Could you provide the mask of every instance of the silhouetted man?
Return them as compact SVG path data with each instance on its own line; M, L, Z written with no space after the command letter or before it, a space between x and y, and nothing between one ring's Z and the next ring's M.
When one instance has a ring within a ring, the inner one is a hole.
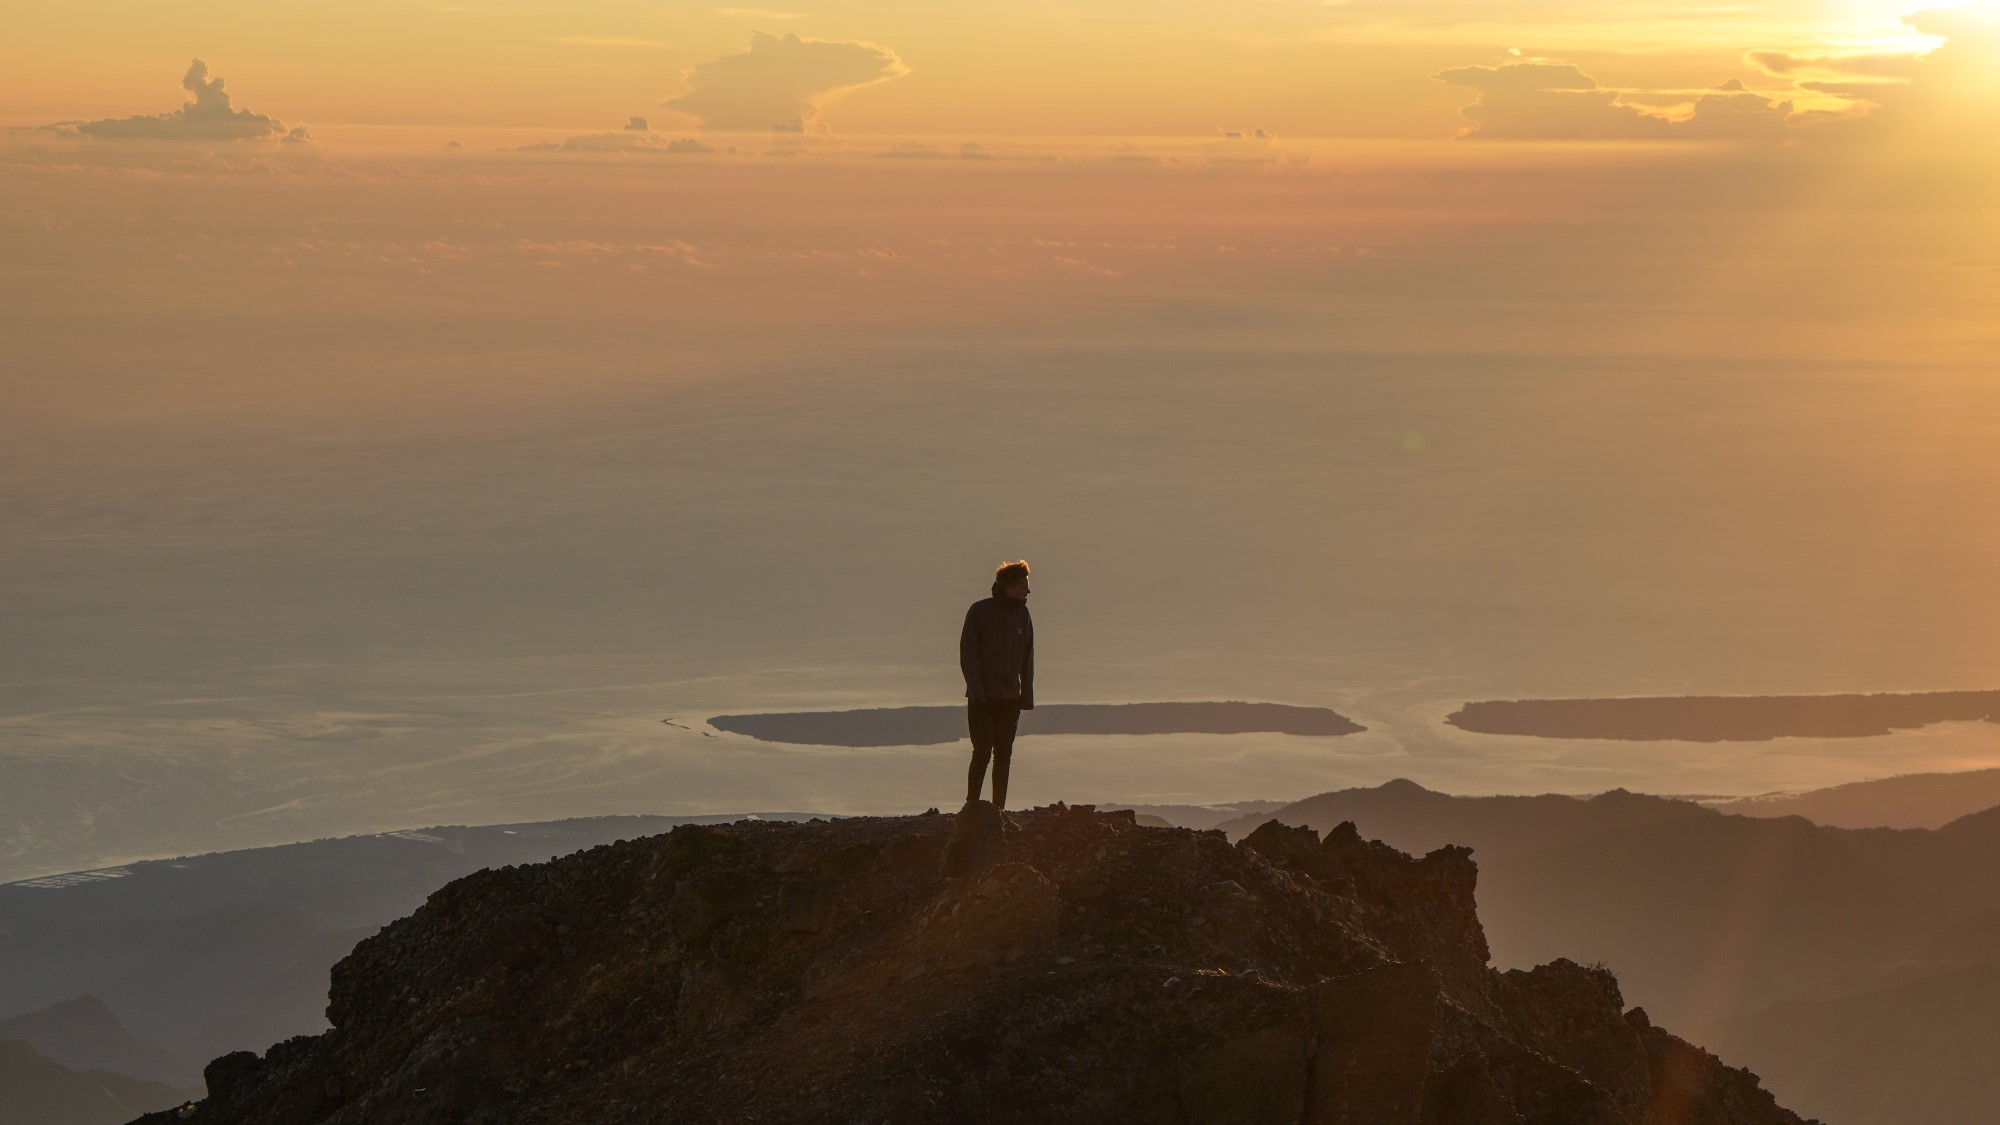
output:
M1033 625L1026 603L1029 592L1029 564L1023 560L1003 564L996 570L991 597L974 603L968 610L961 635L960 655L968 702L968 724L973 750L968 782L968 803L978 800L990 759L993 769L993 804L1004 810L1012 748L1021 711L1033 709Z

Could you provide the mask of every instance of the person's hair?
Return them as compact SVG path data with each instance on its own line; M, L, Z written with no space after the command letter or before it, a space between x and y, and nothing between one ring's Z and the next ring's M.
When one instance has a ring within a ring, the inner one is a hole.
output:
M1025 582L1030 577L1030 566L1026 560L1001 563L996 569L994 577L994 588L998 590L1008 586Z

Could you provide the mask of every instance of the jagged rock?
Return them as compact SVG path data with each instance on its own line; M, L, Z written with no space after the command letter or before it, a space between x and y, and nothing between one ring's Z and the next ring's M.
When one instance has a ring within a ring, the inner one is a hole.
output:
M441 888L420 911L361 944L333 973L329 1032L276 1045L259 1061L232 1057L211 1076L211 1096L180 1120L200 1125L536 1125L563 1122L1075 1122L1354 1125L1799 1125L1748 1075L1626 1013L1611 975L1562 961L1525 973L1491 971L1472 900L1477 869L1462 848L1412 859L1342 828L1327 836L1271 824L1234 847L1220 833L1141 827L1131 815L1057 806L1016 815L1011 833L988 804L945 816L685 828L532 866L482 872Z
M235 1051L221 1056L208 1063L203 1072L204 1085L211 1095L226 1095L242 1078L256 1070L260 1061L258 1055L250 1051Z
M1012 862L997 864L976 880L951 889L927 912L911 942L912 952L924 960L957 966L988 966L1014 960L1047 947L1056 938L1061 910L1060 890L1031 865Z
M941 860L941 869L944 877L951 878L982 873L992 867L999 858L1003 830L1000 810L989 801L973 800L967 802L955 819L951 835Z

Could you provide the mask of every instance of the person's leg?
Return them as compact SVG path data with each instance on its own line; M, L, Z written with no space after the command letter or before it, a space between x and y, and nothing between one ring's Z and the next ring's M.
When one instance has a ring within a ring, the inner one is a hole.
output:
M1004 810L1011 762L1011 754L1021 711L1019 700L993 702L993 719L991 725L991 738L994 778L994 803L996 808Z
M982 701L968 701L968 730L973 747L973 751L968 775L968 803L978 800L983 786L989 759L993 752L992 719L990 708ZM996 773L996 782L1000 779Z

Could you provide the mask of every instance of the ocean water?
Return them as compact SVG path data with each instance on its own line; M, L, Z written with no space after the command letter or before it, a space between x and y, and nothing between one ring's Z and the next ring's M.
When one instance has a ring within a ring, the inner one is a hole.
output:
M10 385L23 403L4 477L7 646L0 653L0 877L362 830L622 812L907 811L959 800L962 748L839 750L769 745L702 729L713 713L951 702L960 692L953 656L959 618L1003 558L1032 560L1043 700L1251 699L1335 707L1371 729L1345 739L1036 737L1028 720L1015 772L1017 801L1281 799L1402 776L1445 791L1755 793L1906 772L2000 765L2000 737L1985 723L1878 738L1723 745L1563 742L1470 735L1440 723L1461 701L1536 696L1942 690L2000 685L2000 541L1986 510L2000 477L2000 392L1981 370L1468 354L1426 357L1235 347L1080 347L987 341L979 347L793 349L719 373L668 354L608 371L540 352L478 365L359 363L336 348L276 364L323 395L266 395L257 363L173 366L147 380L71 393L60 359Z

